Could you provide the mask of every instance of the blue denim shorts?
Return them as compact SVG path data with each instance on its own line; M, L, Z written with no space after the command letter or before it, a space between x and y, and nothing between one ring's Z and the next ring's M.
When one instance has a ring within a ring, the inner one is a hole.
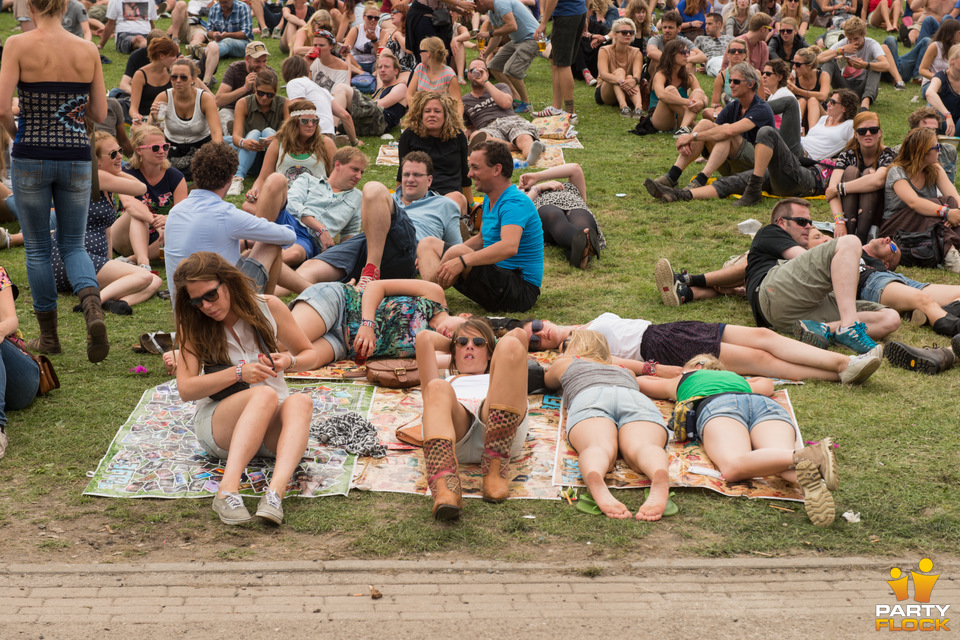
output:
M737 393L727 393L718 395L701 404L697 409L697 438L702 440L702 432L704 427L710 419L717 417L726 417L734 419L744 425L749 432L753 427L762 422L774 420L781 420L793 425L793 421L790 415L783 407L770 397L757 394Z
M926 287L930 283L920 283L904 276L898 273L887 271L876 271L868 276L865 283L859 292L858 299L879 303L882 293L886 286L892 282L899 282L916 289L921 290Z
M619 430L625 424L638 421L652 422L661 425L666 431L666 424L660 412L650 399L638 391L621 387L612 387L597 386L587 388L578 394L567 409L566 428L567 438L573 426L584 420L592 418L605 418L614 422Z
M234 38L224 38L217 43L220 57L223 58L244 58L245 54L245 49L248 41Z
M326 332L323 338L333 347L335 360L343 359L348 353L343 327L346 323L346 304L343 287L339 282L323 282L311 286L305 290L290 304L291 308L298 303L305 302L319 314L326 328Z

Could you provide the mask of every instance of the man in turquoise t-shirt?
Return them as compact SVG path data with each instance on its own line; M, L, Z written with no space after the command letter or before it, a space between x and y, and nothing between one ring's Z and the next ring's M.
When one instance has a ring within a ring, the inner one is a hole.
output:
M423 279L436 282L446 289L451 286L489 311L528 311L539 298L543 272L543 231L538 213L532 202L511 183L513 160L506 146L499 142L487 141L477 146L469 156L469 175L478 191L485 194L481 232L464 243L444 250L443 242L435 238L425 238L418 247L419 269Z

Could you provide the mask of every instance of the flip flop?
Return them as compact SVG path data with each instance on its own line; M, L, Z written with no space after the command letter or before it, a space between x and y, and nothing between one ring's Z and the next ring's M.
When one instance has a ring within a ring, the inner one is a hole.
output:
M576 503L576 508L581 511L593 515L602 515L603 512L600 508L588 493L583 493L578 496Z
M663 515L665 517L676 515L679 511L678 506L670 499L676 494L671 491L669 495Z

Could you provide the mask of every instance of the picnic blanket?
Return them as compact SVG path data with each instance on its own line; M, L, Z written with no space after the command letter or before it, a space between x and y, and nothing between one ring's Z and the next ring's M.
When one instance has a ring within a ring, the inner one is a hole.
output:
M576 137L568 139L553 139L543 138L542 141L546 147L537 162L532 168L543 169L558 166L564 164L563 149L580 149L584 148ZM398 146L392 143L383 145L379 148L376 164L386 166L399 166ZM515 151L512 155L515 160L525 160L525 156Z

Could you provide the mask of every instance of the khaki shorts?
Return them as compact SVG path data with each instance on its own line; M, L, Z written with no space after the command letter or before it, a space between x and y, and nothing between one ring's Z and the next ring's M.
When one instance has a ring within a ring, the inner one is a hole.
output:
M206 33L206 29L202 26L198 24L190 24L190 20L186 20L181 26L178 33L178 39L183 44L188 44L192 43L193 36L199 33L204 36L204 40L200 40L202 43L205 39Z
M508 39L507 43L499 49L490 62L489 69L501 72L508 76L515 78L524 78L534 59L539 56L539 50L537 42L531 39L516 43Z
M827 323L840 320L840 316L833 290L831 267L837 240L832 240L788 261L782 261L770 270L759 287L759 304L764 317L776 331L789 332L797 320L809 320ZM885 305L857 300L857 312L882 310ZM859 273L851 273L850 277L857 278Z
M754 144L742 139L738 152L729 158L720 166L718 170L721 175L727 176L749 170L753 170L754 166Z

